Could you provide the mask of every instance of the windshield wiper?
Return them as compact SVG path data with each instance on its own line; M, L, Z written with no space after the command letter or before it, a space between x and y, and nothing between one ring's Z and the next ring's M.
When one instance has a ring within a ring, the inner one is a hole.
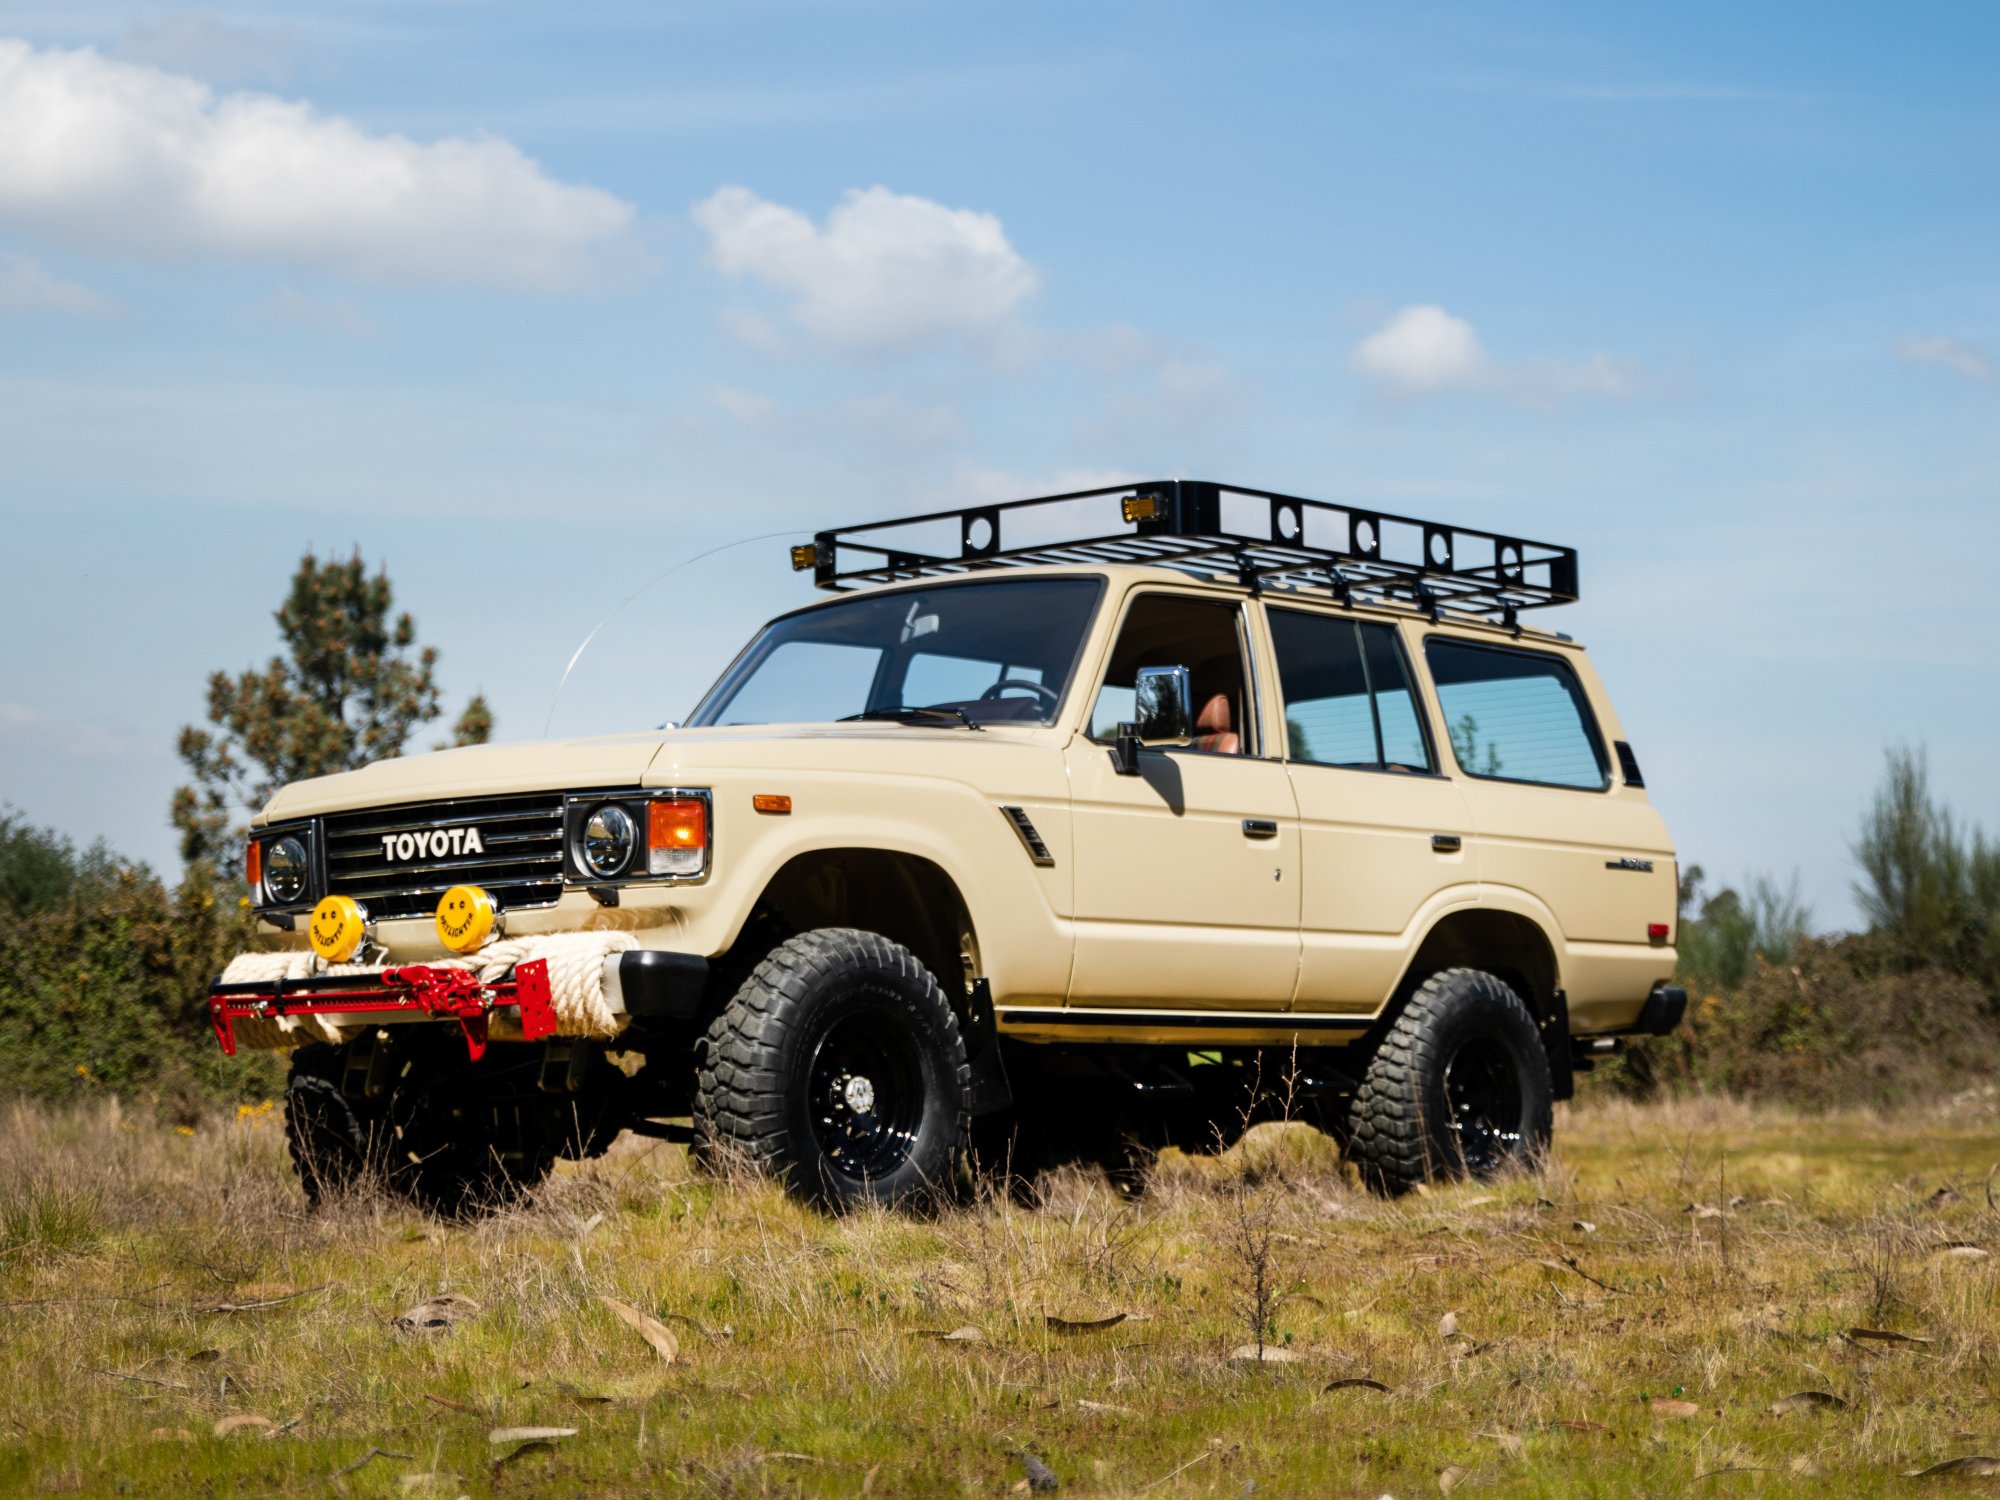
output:
M869 721L873 720L912 723L928 719L956 720L972 731L983 732L982 726L961 709L953 707L909 706L896 706L872 709L842 718L839 722Z

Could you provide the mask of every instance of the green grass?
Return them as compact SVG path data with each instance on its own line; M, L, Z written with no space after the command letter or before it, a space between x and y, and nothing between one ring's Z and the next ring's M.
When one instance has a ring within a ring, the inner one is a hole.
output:
M0 1493L460 1495L1004 1494L1024 1482L1031 1453L1073 1494L1411 1496L1479 1488L1510 1495L1902 1493L1905 1472L1962 1454L2000 1453L1998 1278L2000 1233L1984 1184L2000 1150L1990 1099L1922 1115L1810 1119L1730 1105L1598 1106L1567 1112L1545 1174L1382 1202L1363 1194L1318 1138L1298 1127L1266 1127L1221 1159L1169 1158L1136 1204L1083 1173L1056 1178L1039 1207L989 1201L929 1220L814 1217L762 1183L699 1180L676 1148L626 1140L606 1160L564 1170L532 1206L470 1226L446 1226L373 1198L310 1214L290 1182L275 1116L251 1113L180 1134L138 1120L15 1109L0 1120ZM1266 1334L1289 1359L1259 1364L1229 1357L1256 1336L1248 1289L1261 1257L1277 1299ZM450 1329L413 1335L391 1324L411 1304L448 1289L479 1305ZM598 1299L609 1295L661 1317L680 1342L670 1366ZM487 1434L511 1426L576 1427L577 1435L519 1453ZM1834 1393L1845 1407L1772 1413L1773 1402L1805 1389ZM281 1428L214 1436L218 1421L242 1413ZM1900 1345L1849 1337L1858 1326L1929 1339ZM1119 1315L1125 1320L1084 1332L1049 1325ZM1985 1482L1947 1477L1925 1487L1949 1493Z

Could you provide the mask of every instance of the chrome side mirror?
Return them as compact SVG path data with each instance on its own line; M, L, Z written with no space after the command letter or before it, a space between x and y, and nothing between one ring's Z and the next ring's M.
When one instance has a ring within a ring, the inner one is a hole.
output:
M1146 667L1138 669L1135 685L1135 717L1139 739L1144 743L1187 740L1191 737L1193 720L1191 674L1185 666Z
M1193 719L1191 674L1185 666L1141 667L1135 676L1135 721L1121 724L1112 754L1117 772L1124 775L1139 775L1138 752L1141 745L1166 742L1185 743L1191 739Z

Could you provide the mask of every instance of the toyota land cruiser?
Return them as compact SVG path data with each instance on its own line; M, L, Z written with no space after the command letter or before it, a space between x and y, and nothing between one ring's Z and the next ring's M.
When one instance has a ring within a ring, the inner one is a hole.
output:
M293 1049L285 1118L302 1184L315 1200L366 1171L439 1210L461 1210L536 1182L559 1156L598 1152L622 1129L688 1141L702 1160L738 1154L815 1204L905 1203L944 1188L972 1153L1024 1162L1223 1141L1273 1093L1339 1136L1365 1180L1387 1191L1532 1160L1548 1146L1553 1102L1623 1035L1672 1030L1686 1001L1673 986L1676 863L1631 749L1582 646L1523 618L1578 597L1575 552L1525 539L1230 486L1167 480L824 531L791 556L831 597L774 619L741 651L681 728L412 756L282 788L255 820L246 875L269 947L234 961L210 996L220 1043Z

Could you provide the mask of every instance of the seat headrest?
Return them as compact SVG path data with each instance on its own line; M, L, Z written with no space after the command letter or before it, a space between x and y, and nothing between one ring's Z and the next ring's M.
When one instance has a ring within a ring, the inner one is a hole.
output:
M1195 732L1201 735L1227 734L1232 730L1232 706L1229 696L1224 693L1217 693L1210 697L1203 705L1196 719Z

